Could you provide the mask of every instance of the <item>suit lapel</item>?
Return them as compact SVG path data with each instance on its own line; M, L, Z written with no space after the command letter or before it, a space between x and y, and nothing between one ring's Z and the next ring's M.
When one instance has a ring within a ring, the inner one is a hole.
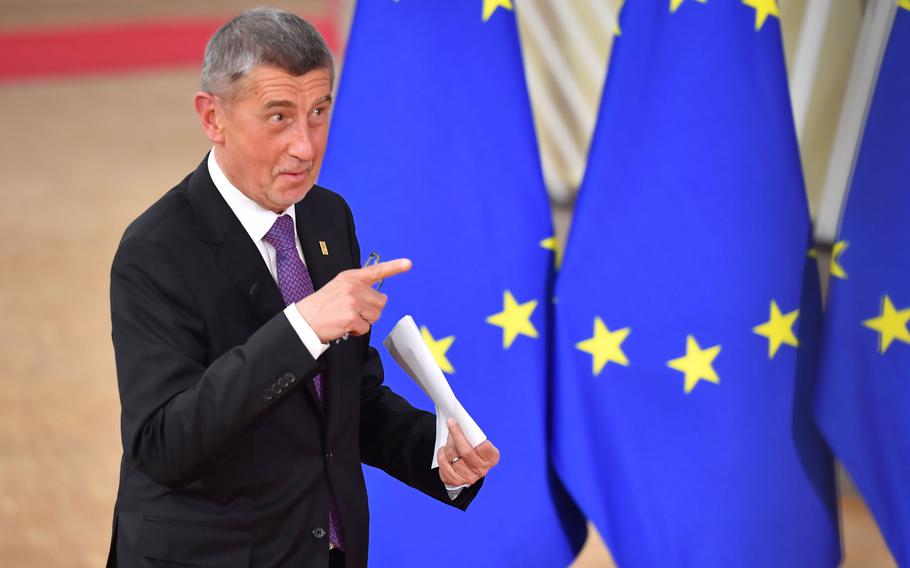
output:
M261 254L237 220L237 228L226 233L215 258L222 270L233 282L238 291L248 300L259 316L263 323L273 317L285 307L280 291L262 259Z
M306 265L311 277L315 290L319 290L339 272L333 265L333 258L331 254L324 254L320 245L320 241L326 244L326 250L332 244L325 222L316 212L309 199L305 198L295 206L297 235L300 241Z
M296 227L306 265L311 277L315 290L319 290L341 271L348 268L344 263L346 249L333 250L335 246L347 246L347 243L333 242L333 235L337 234L338 229L331 224L340 222L338 218L327 215L327 208L318 206L318 190L315 186L295 207ZM340 400L342 383L341 378L324 372L323 381L325 398L324 405L327 414L331 416L330 409L334 403ZM333 341L329 349L321 359L326 360L334 357L340 345ZM336 366L323 366L327 369Z
M273 317L285 306L279 290L262 259L261 254L215 186L208 172L207 156L191 176L188 191L189 198L202 240L215 247L217 264L234 285L242 297L246 299L264 322Z

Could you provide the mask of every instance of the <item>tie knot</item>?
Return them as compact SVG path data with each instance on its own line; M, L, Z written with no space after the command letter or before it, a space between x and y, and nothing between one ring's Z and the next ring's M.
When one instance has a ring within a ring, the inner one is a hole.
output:
M264 240L274 247L277 251L284 250L295 247L294 224L292 219L288 214L283 214L277 218L273 225L265 235Z

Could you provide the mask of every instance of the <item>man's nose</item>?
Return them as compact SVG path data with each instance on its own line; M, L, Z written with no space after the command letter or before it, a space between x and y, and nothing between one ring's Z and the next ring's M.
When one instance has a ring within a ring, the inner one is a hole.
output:
M312 142L312 135L306 125L297 124L292 134L293 138L289 147L288 151L290 155L302 161L312 161L315 157L315 148Z

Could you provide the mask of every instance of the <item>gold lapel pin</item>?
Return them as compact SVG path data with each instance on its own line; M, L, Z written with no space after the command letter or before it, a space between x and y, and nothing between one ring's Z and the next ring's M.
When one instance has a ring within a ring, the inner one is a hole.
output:
M324 256L328 256L329 254L327 246L325 241L320 240L319 243L321 251Z

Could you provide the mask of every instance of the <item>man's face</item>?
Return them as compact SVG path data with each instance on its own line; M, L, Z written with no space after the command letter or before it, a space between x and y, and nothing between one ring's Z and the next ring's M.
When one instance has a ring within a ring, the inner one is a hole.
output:
M297 77L275 67L258 66L239 82L229 99L217 99L217 104L221 109L223 141L216 154L219 164L231 182L248 197L265 208L279 212L301 200L315 183L326 147L332 83L328 69L313 70Z

